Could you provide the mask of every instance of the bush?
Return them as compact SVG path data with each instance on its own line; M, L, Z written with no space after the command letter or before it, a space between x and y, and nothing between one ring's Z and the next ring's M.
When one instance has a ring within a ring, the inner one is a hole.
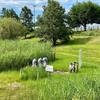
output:
M19 21L13 18L2 18L4 19L0 19L0 35L2 39L13 39L19 37L17 36L22 36L24 32L25 34L26 30L26 27L22 25L23 24Z
M28 67L24 67L24 68L20 70L20 79L22 80L26 80L31 79L35 80L39 78L43 78L47 77L47 72L46 72L44 67L34 67L26 66ZM37 75L38 73L38 77Z

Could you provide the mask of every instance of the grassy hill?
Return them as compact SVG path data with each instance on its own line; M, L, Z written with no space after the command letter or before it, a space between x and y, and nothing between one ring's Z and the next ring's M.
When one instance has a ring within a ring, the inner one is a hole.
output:
M66 44L58 45L55 47L53 49L56 55L56 59L54 62L50 62L49 64L54 66L55 71L56 70L60 70L69 71L69 63L74 61L78 62L79 56L79 49L82 49L82 67L80 68L78 73L53 73L47 78L41 79L35 80L37 81L30 80L24 81L20 80L19 75L19 71L9 71L0 73L0 100L99 100L100 96L100 76L100 50L100 37L99 35L95 35L96 30L92 35L88 35L85 33L76 34L72 37L70 42ZM32 39L28 41L34 41L34 39Z

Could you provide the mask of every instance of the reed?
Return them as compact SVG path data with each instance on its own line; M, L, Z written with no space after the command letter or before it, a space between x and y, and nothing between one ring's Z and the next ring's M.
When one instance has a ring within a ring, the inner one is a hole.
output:
M47 57L48 59L48 61L52 61L53 58L51 58L52 53L53 55L52 46L50 42L42 43L37 43L26 41L21 41L15 40L17 41L13 40L15 41L11 40L6 40L2 41L1 39L0 44L1 44L0 49L0 71L9 70L14 70L18 69L17 70L24 67L28 65L31 65L32 63L32 61L34 58L39 59L37 58Z

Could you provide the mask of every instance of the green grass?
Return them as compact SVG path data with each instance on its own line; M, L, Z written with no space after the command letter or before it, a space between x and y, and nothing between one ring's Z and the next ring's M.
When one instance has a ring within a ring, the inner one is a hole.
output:
M65 70L68 70L68 66L70 62L77 61L78 63L79 57L79 49L82 49L82 53L83 65L84 67L85 62L87 65L88 63L90 67L92 63L93 64L99 66L100 66L100 61L99 63L100 59L100 54L99 50L100 46L99 43L100 45L100 37L93 37L81 36L81 39L80 37L80 36L75 36L72 38L72 42L71 40L70 44L67 45L67 44L55 47L57 61L52 63L56 69L60 69L61 68ZM90 39L86 44L85 42L86 38L90 38ZM82 40L83 43L82 44L80 43L81 41ZM77 40L76 38L80 38L80 41L79 39Z
M35 58L36 59L46 57L48 57L49 62L50 61L54 59L50 57L53 53L51 45L53 45L49 42L43 43L35 43L31 41L27 41L26 39L26 41L22 40L23 41L17 40L3 40L5 41L1 40L0 41L0 55L1 53L0 58L0 71L9 70L19 69L28 65L31 65L32 64L32 60Z
M0 100L99 100L100 96L100 52L99 53L100 45L100 36L89 36L83 35L81 36L75 35L71 40L68 44L58 45L57 46L53 48L56 54L56 59L54 62L50 62L49 64L54 66L54 69L57 70L64 70L68 71L69 69L69 63L73 61L77 61L78 63L78 59L79 49L82 49L82 57L83 63L81 68L79 68L79 72L77 73L68 73L70 74L62 73L51 73L49 77L45 78L40 78L37 80L31 80L33 79L25 80L21 80L19 75L19 71L9 71L0 73Z
M46 72L44 67L43 66L39 67L35 67L27 66L25 67L20 70L20 79L23 80L30 80L28 79L32 80L30 79L34 80L37 80L39 78L44 78L48 76L48 73Z

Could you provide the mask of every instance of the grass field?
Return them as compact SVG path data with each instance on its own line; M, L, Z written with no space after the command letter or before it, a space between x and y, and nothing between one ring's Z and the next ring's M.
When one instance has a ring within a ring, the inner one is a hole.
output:
M56 59L54 62L50 62L49 64L54 66L54 69L57 70L61 70L68 71L69 69L69 63L74 61L78 62L79 53L79 49L82 49L82 67L80 68L78 73L55 73L49 74L51 75L46 78L42 79L35 80L37 81L32 80L22 81L19 77L19 71L9 71L0 73L0 100L99 100L100 96L100 52L100 36L92 36L80 35L76 35L72 37L70 42L67 44L60 44L53 48L54 51L56 55Z

